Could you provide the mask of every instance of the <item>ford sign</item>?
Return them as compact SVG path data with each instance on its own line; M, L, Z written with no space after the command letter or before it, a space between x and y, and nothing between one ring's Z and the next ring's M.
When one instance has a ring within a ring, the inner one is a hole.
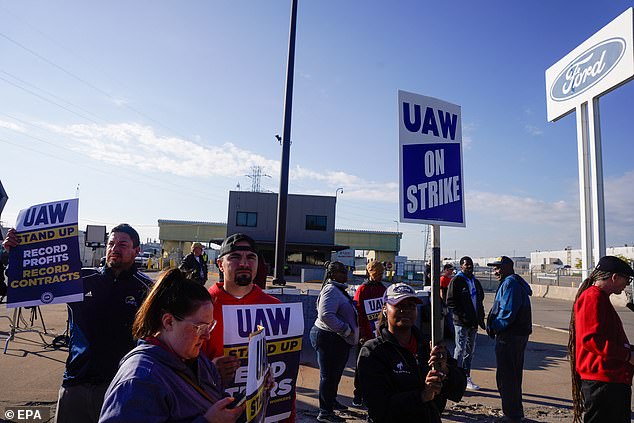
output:
M555 101L564 101L574 97L586 91L597 83L607 75L618 63L624 55L626 44L624 38L616 37L604 41L590 48L578 56L568 65L564 69L557 77L552 85L550 92L551 99Z

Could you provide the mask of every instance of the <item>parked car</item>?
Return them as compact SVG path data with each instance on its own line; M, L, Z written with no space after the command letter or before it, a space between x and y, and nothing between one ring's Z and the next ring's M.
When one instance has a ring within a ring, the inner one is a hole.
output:
M135 259L135 264L140 268L147 268L148 262L149 259L153 258L153 257L152 253L148 252L141 252Z

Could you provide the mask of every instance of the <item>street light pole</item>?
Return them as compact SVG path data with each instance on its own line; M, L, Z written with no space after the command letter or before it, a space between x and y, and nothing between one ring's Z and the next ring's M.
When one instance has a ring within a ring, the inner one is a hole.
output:
M398 220L394 220L392 221L396 223L397 231L398 233L399 231L399 222Z
M283 125L282 150L280 185L278 197L278 209L275 260L274 276L272 281L273 285L285 285L284 271L286 256L286 231L288 188L289 166L290 159L292 100L293 88L295 49L297 6L297 0L291 0L291 13L286 84L285 109Z

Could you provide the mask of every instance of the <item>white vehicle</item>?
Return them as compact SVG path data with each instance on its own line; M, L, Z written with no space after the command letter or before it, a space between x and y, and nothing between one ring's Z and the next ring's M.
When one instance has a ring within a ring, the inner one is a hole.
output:
M135 264L140 268L147 268L149 258L153 258L153 257L152 253L148 252L142 252L138 254L138 255L135 259Z

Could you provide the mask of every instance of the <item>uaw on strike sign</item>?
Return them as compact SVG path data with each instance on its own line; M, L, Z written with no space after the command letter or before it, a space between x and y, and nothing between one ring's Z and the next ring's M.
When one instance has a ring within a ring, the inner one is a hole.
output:
M275 381L274 385L270 392L270 399L266 408L266 422L270 422L282 420L290 416L293 405L297 377L299 368L304 324L302 303L285 303L279 304L244 305L223 305L224 347L224 355L231 355L240 359L240 366L236 372L234 382L225 391L231 395L247 389L247 417L257 415L263 405L261 400L252 400L254 393L249 387L248 363L251 359L249 348L249 336L262 325L266 339L266 354L271 373ZM255 398L262 398L259 394Z
M399 110L400 218L400 222L432 224L450 226L465 226L462 157L461 111L459 106L434 98L399 90L398 96Z
M80 273L81 267L78 239L78 198L37 205L20 211L15 227L19 245L11 249L9 256L7 308L35 306L46 304L83 301L83 284Z

